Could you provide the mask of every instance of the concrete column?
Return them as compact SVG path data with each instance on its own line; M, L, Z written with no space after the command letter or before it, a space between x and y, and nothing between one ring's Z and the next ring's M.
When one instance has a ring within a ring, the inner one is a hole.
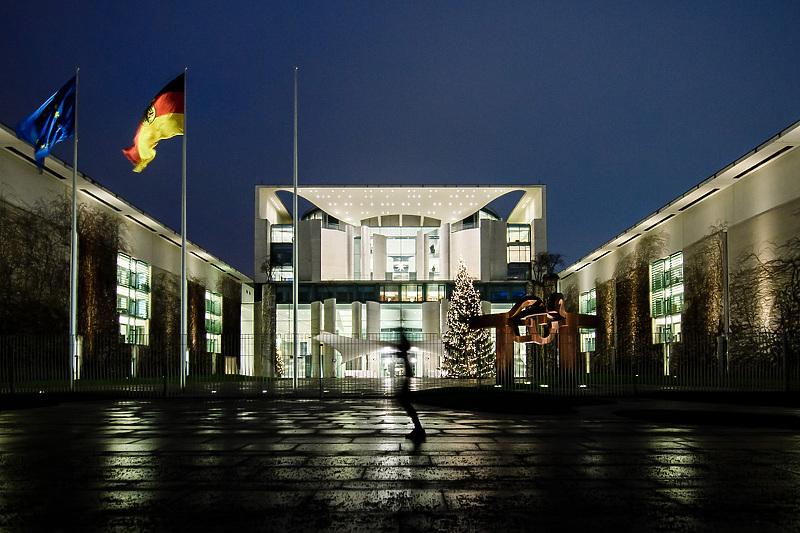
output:
M326 345L324 349L323 358L324 364L323 373L323 377L335 377L340 363L341 356L337 355L336 351L331 347ZM324 331L336 334L336 298L324 299Z
M386 248L387 244L385 235L376 234L372 236L373 264L372 266L373 276L372 280L381 281L386 279Z
M371 264L370 259L370 228L367 226L361 226L361 280L371 280L370 271Z
M422 268L423 276L421 279L430 280L428 279L433 279L430 272L430 261L431 257L430 248L430 234L426 233L423 237L423 249L424 251Z
M298 221L298 281L306 281L319 282L321 279L321 262L323 258L321 256L321 220L308 220Z
M541 189L541 196L537 203L535 217L531 222L532 232L531 230L532 248L532 253L534 258L537 253L548 251L547 238L547 220L546 189L543 185Z
M380 303L369 300L366 304L366 316L367 338L376 341L380 339ZM366 369L369 375L373 377L380 377L380 354L371 350L368 356Z
M422 322L423 344L423 352L418 360L418 374L421 376L432 377L440 366L441 339L440 334L440 302L424 302L422 305Z
M322 324L322 302L317 301L310 303L311 324L310 322L311 344L309 352L311 358L312 372L312 377L319 378L320 374L320 343L312 338L316 336L320 333ZM309 364L308 359L305 364Z
M354 245L355 229L352 225L347 225L346 228L347 253L346 262L347 263L346 276L346 280L354 280Z
M426 239L422 230L418 230L415 241L415 265L416 281L427 280L427 272L425 267L427 254L426 255L425 243Z
M447 319L447 314L449 310L450 305L450 301L446 298L442 298L439 302L440 306L440 315L441 333L443 334L449 330Z
M439 259L440 265L440 280L448 280L452 279L451 274L451 264L450 235L451 227L449 223L445 223L440 226L439 233L439 239L440 255Z
M362 310L363 306L361 302L351 302L351 338L356 339L362 339ZM359 360L358 369L362 371L366 370L366 356L362 355Z
M501 281L506 279L507 273L507 227L505 222L493 220L482 220L480 228L480 277L481 281Z

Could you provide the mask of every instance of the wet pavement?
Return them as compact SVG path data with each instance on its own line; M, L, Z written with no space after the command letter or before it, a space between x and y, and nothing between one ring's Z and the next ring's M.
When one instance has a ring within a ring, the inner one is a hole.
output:
M340 399L310 400L266 399L143 399L79 401L0 411L0 531L562 531L619 529L626 531L792 531L800 529L800 437L797 408L710 404L629 398L579 406L569 413L524 415L489 414L418 405L429 439L417 448L403 437L412 427L402 408L390 399Z

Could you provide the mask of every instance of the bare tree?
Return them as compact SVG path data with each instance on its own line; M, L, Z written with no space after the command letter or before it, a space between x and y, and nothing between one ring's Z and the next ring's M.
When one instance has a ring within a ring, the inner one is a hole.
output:
M561 253L539 252L532 261L532 279L540 283L544 283L546 277L554 274L557 267L564 265L564 257Z

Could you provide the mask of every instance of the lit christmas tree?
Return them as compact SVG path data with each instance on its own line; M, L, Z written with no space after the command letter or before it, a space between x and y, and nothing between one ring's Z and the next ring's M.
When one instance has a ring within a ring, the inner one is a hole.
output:
M480 296L475 288L462 258L460 262L455 280L455 286L447 316L448 331L442 335L445 352L442 364L444 376L460 378L490 377L494 372L494 357L489 329L470 330L467 322L470 317L482 315Z

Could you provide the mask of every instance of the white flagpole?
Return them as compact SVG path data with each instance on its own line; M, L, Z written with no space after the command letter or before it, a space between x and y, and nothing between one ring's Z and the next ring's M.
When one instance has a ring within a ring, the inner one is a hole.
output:
M188 310L186 264L186 185L187 178L186 161L187 146L186 133L186 77L187 67L184 70L184 96L182 170L181 205L181 324L181 347L180 384L181 390L185 389L188 370Z
M71 249L70 272L70 347L69 374L69 390L74 391L75 371L76 360L78 355L77 322L77 296L78 274L78 248L77 225L77 165L78 143L78 108L79 68L76 68L75 83L74 135L73 146L72 204L71 209Z
M298 222L298 202L297 198L298 178L297 134L297 67L295 67L294 80L294 131L293 154L293 388L295 391L298 387L298 353L299 349L298 334L298 248L297 238L298 234L297 230Z

